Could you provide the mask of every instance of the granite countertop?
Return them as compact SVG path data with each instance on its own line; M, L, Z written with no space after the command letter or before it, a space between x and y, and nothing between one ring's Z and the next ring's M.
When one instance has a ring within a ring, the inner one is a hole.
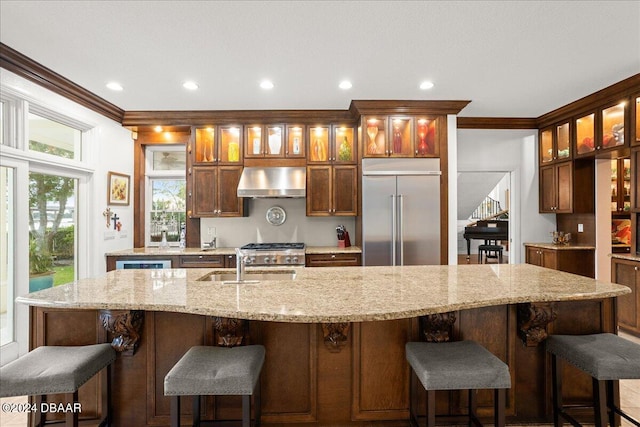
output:
M18 297L17 302L35 306L83 309L117 309L178 312L254 320L307 323L324 322L351 322L398 319L471 308L528 302L561 301L606 298L630 293L630 289L624 286L527 264L495 265L295 268L296 276L294 280L267 281L238 284L196 280L214 271L234 273L234 269L212 269L114 270L99 278L85 279Z
M591 245L578 244L558 245L551 243L524 243L524 246L536 247L545 249L558 250L595 250L596 248L595 246Z
M190 255L235 255L235 248L231 247L223 248L219 248L208 250L204 250L197 248L188 248L182 249L178 248L160 249L156 247L146 247L144 248L134 248L106 253L105 256L155 256L162 255L167 256ZM306 254L346 253L362 253L361 248L354 246L343 248L328 246L308 246L304 249Z
M612 259L613 258L626 260L633 261L640 261L640 256L636 254L624 253L614 253L610 255Z

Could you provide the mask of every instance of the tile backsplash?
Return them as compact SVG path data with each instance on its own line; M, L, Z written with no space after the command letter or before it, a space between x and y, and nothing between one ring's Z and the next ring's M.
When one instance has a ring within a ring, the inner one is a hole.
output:
M302 242L310 246L337 246L336 227L343 224L352 237L355 233L355 217L306 217L306 202L305 198L295 199L284 199L249 199L249 216L234 218L202 218L200 223L201 241L210 241L209 229L214 229L218 247L235 247L254 242ZM282 225L276 226L269 224L266 219L267 210L273 206L280 206L286 213L286 220Z

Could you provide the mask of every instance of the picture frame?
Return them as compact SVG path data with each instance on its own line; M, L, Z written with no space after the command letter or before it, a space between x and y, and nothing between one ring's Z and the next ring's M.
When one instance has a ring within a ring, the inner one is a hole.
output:
M107 199L107 205L115 205L128 206L130 198L130 175L110 171L108 172Z

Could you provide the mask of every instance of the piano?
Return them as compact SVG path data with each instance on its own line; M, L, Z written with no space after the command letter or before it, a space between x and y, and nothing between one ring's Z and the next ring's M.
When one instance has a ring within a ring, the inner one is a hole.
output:
M480 220L473 226L466 226L463 236L466 240L467 244L467 258L470 258L470 245L472 239L488 241L492 240L496 241L501 240L508 241L508 220Z

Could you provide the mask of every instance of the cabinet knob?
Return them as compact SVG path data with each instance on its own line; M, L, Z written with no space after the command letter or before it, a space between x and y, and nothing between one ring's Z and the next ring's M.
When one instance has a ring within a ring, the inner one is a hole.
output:
M638 271L638 267L637 266L633 268L635 269L633 270Z
M203 259L203 256L201 255L198 256L199 259Z
M415 154L417 155L418 154L418 150L415 150Z
M333 253L331 256L332 259L335 259L336 257L335 253L334 255ZM637 267L636 268L637 270Z

